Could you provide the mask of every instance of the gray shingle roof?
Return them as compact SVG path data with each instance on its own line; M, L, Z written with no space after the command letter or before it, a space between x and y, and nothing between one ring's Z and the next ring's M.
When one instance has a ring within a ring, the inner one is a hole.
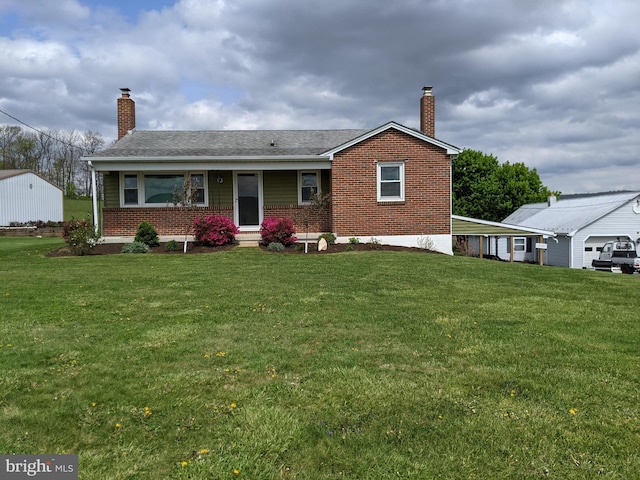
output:
M556 233L565 234L577 231L624 205L639 196L640 192L626 192L568 198L559 200L550 206L546 203L527 204L523 206L504 220L505 223L552 231Z
M258 156L317 155L339 146L370 131L371 130L274 130L220 131L134 131L122 138L111 147L92 155L98 157L183 157L200 156L223 157Z

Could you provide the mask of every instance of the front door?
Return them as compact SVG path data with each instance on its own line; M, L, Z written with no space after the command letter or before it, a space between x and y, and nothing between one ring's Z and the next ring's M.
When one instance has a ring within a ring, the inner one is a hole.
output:
M235 221L240 230L255 230L259 229L262 219L262 198L261 177L258 172L239 172L235 174L235 190L236 194L235 201Z

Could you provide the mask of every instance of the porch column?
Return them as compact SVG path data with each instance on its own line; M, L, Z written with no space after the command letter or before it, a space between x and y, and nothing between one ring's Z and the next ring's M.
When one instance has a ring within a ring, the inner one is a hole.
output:
M483 259L483 252L484 248L483 241L483 235L479 235L479 248L480 250L479 255L480 259Z
M538 250L539 260L538 258L539 264L540 266L544 265L543 258L545 250L541 248ZM541 234L538 238L538 243L543 243L543 237Z
M96 233L99 231L98 213L97 186L96 185L96 173L94 168L90 160L88 163L91 169L91 180L92 196L93 216L94 228Z

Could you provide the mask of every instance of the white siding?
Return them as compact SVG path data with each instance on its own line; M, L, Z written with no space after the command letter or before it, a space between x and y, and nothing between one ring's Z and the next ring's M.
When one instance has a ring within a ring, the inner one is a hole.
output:
M636 205L636 200L634 199L600 219L596 221L577 232L573 238L572 268L578 268L589 267L591 263L590 256L585 257L584 247L586 243L590 244L601 239L605 238L614 239L618 237L624 238L627 237L635 241L640 237L640 213L635 213L635 210L640 210Z
M18 222L23 223L31 221L54 221L61 222L63 218L63 191L46 181L34 173L28 172L0 180L0 226L7 226L12 222Z

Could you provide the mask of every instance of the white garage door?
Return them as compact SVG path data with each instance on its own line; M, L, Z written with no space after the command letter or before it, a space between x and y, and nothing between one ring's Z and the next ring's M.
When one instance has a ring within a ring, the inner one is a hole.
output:
M591 267L592 260L598 258L602 247L604 244L610 241L614 241L620 237L602 236L596 236L588 238L585 242L584 249L584 267Z

